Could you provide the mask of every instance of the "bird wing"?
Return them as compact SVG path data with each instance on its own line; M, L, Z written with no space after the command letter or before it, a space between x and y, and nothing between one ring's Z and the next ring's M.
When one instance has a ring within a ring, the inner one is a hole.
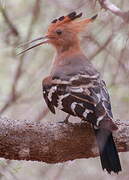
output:
M43 96L47 105L51 112L55 114L55 110L54 106L52 102L51 95L52 97L53 92L55 92L52 84L51 83L51 77L48 76L48 77L43 80L42 85L43 92Z
M94 125L99 126L99 125L102 120L102 127L105 128L112 129L116 129L116 125L113 122L113 117L111 107L110 99L106 86L105 82L102 80L100 76L96 73L96 74L92 76L84 75L78 75L78 77L72 79L72 82L71 95L75 95L77 98L81 98L83 102L84 101L86 101L88 102L83 104L83 105L85 109L84 113L83 111L84 120L85 119L85 110L87 112L86 120L87 120L93 123ZM79 109L75 107L77 112ZM89 107L87 104L87 103L91 105ZM73 85L75 85L75 91ZM78 89L78 93L77 91ZM106 120L106 124L105 122Z
M72 86L70 87L70 91L72 96L76 96L77 99L81 98L85 111L82 111L82 115L84 119L86 119L94 124L98 126L101 120L103 120L112 119L112 115L110 101L109 95L107 91L106 85L102 79L96 74L97 75L92 76L84 75L80 75L77 77L72 79ZM80 106L76 105L75 110L78 114L79 115L81 115L80 111L78 107Z
M100 79L100 75L98 73L93 75L92 76L87 74L79 74L70 78L69 80L53 79L51 79L51 83L49 80L49 85L45 83L43 83L43 92L45 100L50 110L54 113L55 113L55 111L54 106L62 110L63 111L68 113L74 116L77 116L85 120L89 121L95 125L98 126L100 121L106 119L112 119L112 115L110 101L108 93L104 81Z

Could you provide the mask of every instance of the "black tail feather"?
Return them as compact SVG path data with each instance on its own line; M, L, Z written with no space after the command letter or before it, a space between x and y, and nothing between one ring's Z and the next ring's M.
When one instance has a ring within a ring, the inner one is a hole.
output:
M112 170L113 172L118 173L120 170L121 172L121 166L117 150L114 142L113 137L111 132L105 129L97 129L99 130L94 129L96 137L97 143L99 148L101 163L103 170L106 169L108 173L111 173Z

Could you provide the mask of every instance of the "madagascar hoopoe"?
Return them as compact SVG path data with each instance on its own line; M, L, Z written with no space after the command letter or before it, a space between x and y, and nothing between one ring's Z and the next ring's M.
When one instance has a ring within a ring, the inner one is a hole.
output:
M24 52L35 47L45 43L49 43L53 45L56 49L56 54L50 75L43 80L43 95L46 102L48 106L52 113L55 113L55 107L69 114L69 115L76 116L83 120L87 121L92 124L95 134L99 150L102 168L107 170L108 173L114 172L117 173L121 171L121 167L119 158L117 150L112 135L112 131L117 129L117 126L114 124L109 95L104 81L102 79L99 72L95 69L91 63L84 54L81 49L78 34L84 30L87 24L95 20L97 15L90 18L79 21L74 21L81 17L83 13L77 14L76 12L72 12L66 16L63 16L57 19L53 20L48 29L47 35L38 39L31 41L31 43L38 40L43 40L43 41L23 51Z

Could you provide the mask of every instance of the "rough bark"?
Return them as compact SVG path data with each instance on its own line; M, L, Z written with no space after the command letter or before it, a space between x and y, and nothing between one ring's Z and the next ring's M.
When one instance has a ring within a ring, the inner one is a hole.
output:
M11 120L6 118L0 118L0 157L8 159L22 160L23 159L30 160L43 161L49 163L53 163L62 162L79 158L87 158L94 157L98 156L98 152L94 134L90 125L86 123L82 123L74 124L70 123L66 124L62 123L38 123L26 121ZM114 134L115 141L117 145L118 152L124 152L129 151L129 122L124 122L116 121L119 128Z

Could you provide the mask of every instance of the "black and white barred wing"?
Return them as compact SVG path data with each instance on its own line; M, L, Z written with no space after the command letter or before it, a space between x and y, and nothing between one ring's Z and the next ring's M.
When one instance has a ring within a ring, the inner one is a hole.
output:
M68 81L63 81L59 79L53 79L49 85L43 85L44 97L47 104L51 111L54 113L54 106L62 110L63 111L68 113L74 116L77 116L84 120L86 120L97 126L99 126L100 121L108 119L112 119L112 115L109 97L105 84L102 80L99 79L98 75L91 76L85 75L78 75L73 77Z
M106 86L103 80L101 80L99 74L97 74L93 76L83 75L78 76L78 78L73 78L72 83L72 87L70 87L71 93L71 95L81 100L82 102L82 104L78 105L76 105L75 110L78 116L85 120L86 120L92 123L97 126L99 126L99 123L103 120L105 120L110 119L112 122L112 115L110 101L109 94L108 94ZM80 107L83 106L83 108Z
M52 96L54 92L55 94L55 89L54 91L55 86L53 86L53 84L51 82L51 78L48 77L44 79L42 83L43 92L43 96L46 103L51 112L55 114L55 110L54 106L52 102Z

